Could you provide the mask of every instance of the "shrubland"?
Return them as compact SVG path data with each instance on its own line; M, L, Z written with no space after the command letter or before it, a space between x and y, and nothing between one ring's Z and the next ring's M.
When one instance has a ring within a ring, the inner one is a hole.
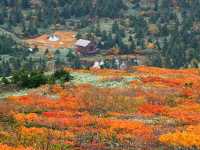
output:
M98 70L77 70L69 69L72 74L76 72L89 74L98 76L103 79L109 79L112 74L111 80L117 79L118 75L125 76L134 77L134 80L130 81L128 88L114 87L100 87L86 83L82 84L69 83L62 86L58 84L44 85L31 91L26 96L11 96L1 102L0 109L0 148L15 150L21 149L34 150L43 149L47 150L76 149L97 149L101 150L106 149L168 149L199 150L199 119L200 112L199 93L199 74L197 69L187 70L174 70L149 67L133 67L132 71ZM192 79L187 77L192 75Z

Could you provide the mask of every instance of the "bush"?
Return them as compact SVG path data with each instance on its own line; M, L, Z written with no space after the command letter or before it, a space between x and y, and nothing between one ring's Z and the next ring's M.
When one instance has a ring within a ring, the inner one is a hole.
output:
M41 72L36 71L30 72L29 72L25 70L22 70L18 72L13 75L12 81L15 85L16 84L22 88L35 88L41 85L46 84L48 80L46 76Z
M9 84L9 80L5 77L3 77L1 81L2 83L6 85Z
M20 87L23 88L35 88L41 86L39 85L49 84L53 84L58 81L62 84L71 80L72 78L72 77L69 72L66 72L63 70L55 72L53 75L47 76L42 72L36 71L30 72L26 70L21 70L13 75L11 83L15 84Z
M61 71L57 71L53 74L53 78L56 80L60 80L61 83L68 82L74 78L70 75L70 73L63 70L59 70Z

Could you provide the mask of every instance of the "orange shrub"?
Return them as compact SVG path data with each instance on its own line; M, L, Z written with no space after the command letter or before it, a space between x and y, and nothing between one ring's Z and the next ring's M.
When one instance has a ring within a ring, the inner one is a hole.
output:
M180 70L172 69L160 68L154 67L140 66L136 66L138 67L134 67L133 69L143 73L145 73L159 75L163 74L166 75L182 74L185 75L185 74L192 75L199 75L199 70L197 69L178 69Z
M22 146L16 147L12 147L5 144L0 144L0 149L3 150L33 150L35 149L28 147L30 148L26 148Z
M144 138L142 139L148 140L152 138L153 129L150 127L141 122L134 121L120 120L114 120L104 119L100 119L98 122L99 126L104 128L108 128L112 131L114 131L118 133L119 134L131 134L134 138L135 136L137 137Z
M71 110L75 110L79 109L79 104L76 98L71 96L65 96L60 98L56 100L52 99L48 97L43 96L33 95L29 96L28 94L28 96L10 97L9 98L11 101L21 105L34 107L46 109L52 109Z
M183 80L182 79L164 78L159 77L155 76L157 77L153 76L155 77L146 77L142 78L143 83L157 83L165 85L174 87L175 86L183 86L185 84Z
M13 114L13 116L17 121L22 123L27 121L32 122L38 120L38 115L34 113L27 114L27 115L20 113L16 114Z
M132 88L121 89L117 88L113 89L107 88L99 88L92 86L88 86L83 90L79 89L75 91L77 91L76 94L77 99L79 99L79 105L83 111L84 110L87 111L91 113L95 113L99 114L103 113L112 112L127 113L134 112L136 111L138 106L144 103L145 100L141 97L135 97L135 93L134 93Z
M177 108L171 108L173 109L169 109L165 112L165 116L166 115L168 116L184 122L185 123L191 124L198 123L200 122L200 112L191 111L185 110L187 109Z
M165 135L160 136L159 140L164 143L167 144L177 146L184 146L182 147L193 148L191 147L195 146L199 148L200 148L200 135L194 134L196 133L185 132L181 132L177 131L179 132L165 134Z
M73 138L74 136L74 134L72 132L65 130L62 131L49 129L45 128L38 128L34 127L30 128L27 128L23 126L22 125L19 129L19 132L22 137L27 137L29 140L32 136L32 138L41 138L41 137L45 139L48 136L54 139L65 138Z
M176 146L180 146L184 147L191 148L195 146L196 148L200 148L200 125L196 125L198 126L190 126L185 130L187 131L177 131L173 133L171 133L165 134L160 136L159 140L163 143Z
M139 113L143 115L148 116L160 115L166 111L166 108L164 106L160 105L153 105L149 104L145 104L141 106L140 106L138 110L138 114Z

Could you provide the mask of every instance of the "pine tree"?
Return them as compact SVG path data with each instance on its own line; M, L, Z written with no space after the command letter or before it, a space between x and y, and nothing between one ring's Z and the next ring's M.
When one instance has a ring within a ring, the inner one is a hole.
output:
M30 8L30 0L21 0L21 4L22 8L26 9Z

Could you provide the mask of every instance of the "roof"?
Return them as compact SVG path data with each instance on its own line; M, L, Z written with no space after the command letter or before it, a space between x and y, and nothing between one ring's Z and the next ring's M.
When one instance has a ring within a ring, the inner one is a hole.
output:
M81 39L79 39L75 44L75 46L87 47L91 42L92 41Z

